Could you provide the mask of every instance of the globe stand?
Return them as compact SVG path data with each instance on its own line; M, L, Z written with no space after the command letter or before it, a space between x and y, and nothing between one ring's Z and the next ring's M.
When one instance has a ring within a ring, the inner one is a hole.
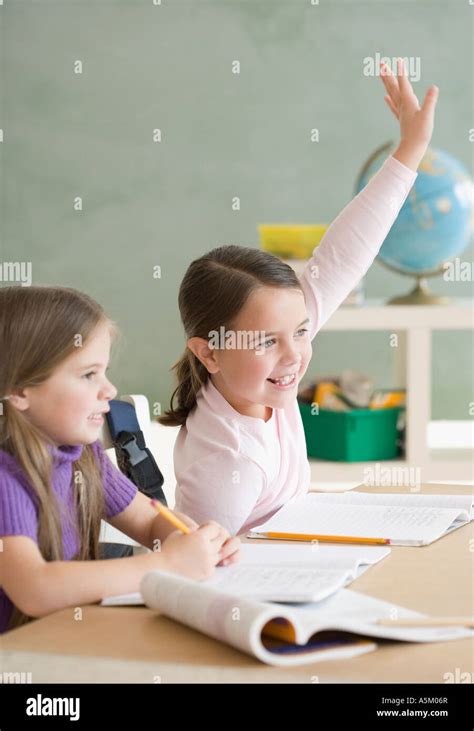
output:
M445 305L450 303L451 299L445 296L435 294L430 291L427 284L426 277L438 275L444 271L446 263L441 264L436 270L420 272L418 275L411 274L381 260L386 267L396 272L405 276L411 276L416 278L416 284L414 288L410 293L392 298L386 302L389 305Z

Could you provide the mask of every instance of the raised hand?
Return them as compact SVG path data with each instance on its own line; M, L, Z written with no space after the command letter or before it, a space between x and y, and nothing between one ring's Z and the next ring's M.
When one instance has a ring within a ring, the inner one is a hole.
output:
M393 74L386 64L382 64L380 76L388 93L384 98L387 104L398 121L400 126L400 144L393 156L412 169L416 170L424 154L432 136L434 124L434 116L439 90L436 85L431 85L428 89L421 107L406 74L405 64L401 58L397 60L397 76Z

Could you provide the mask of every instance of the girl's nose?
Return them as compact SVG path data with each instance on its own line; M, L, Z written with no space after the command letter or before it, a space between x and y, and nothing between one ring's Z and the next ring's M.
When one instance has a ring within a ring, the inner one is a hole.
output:
M293 366L301 362L300 354L298 349L293 344L286 349L285 350L283 359L283 364Z
M102 398L107 401L114 399L117 394L117 389L110 381L106 380L106 383L102 389L101 394Z

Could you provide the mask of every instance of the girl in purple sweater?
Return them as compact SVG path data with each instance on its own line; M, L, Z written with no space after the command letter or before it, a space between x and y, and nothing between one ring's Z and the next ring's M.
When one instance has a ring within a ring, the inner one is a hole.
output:
M145 573L159 568L197 579L208 578L218 563L231 563L238 559L239 542L213 521L199 526L185 514L178 515L193 530L188 536L177 531L152 507L149 500L107 458L97 438L116 390L106 376L114 325L95 301L76 290L56 287L0 287L0 632L62 608L97 602L106 596L137 591ZM99 560L99 531L102 518L153 552L126 558Z

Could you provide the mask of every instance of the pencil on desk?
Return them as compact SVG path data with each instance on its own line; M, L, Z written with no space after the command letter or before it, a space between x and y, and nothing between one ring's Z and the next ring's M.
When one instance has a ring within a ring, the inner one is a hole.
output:
M390 539L382 538L343 536L322 535L312 534L298 534L282 532L259 532L258 536L269 538L288 540L293 540L308 541L317 540L323 542L350 543L355 543L381 545L390 545Z
M185 534L190 534L191 532L187 525L182 522L175 514L157 500L153 499L151 501L152 506L157 510L158 514L159 513L178 529L182 531Z
M387 619L387 618L377 620L377 624L385 626L402 627L417 627L456 626L463 626L474 627L474 617L462 616L454 617L434 617Z

